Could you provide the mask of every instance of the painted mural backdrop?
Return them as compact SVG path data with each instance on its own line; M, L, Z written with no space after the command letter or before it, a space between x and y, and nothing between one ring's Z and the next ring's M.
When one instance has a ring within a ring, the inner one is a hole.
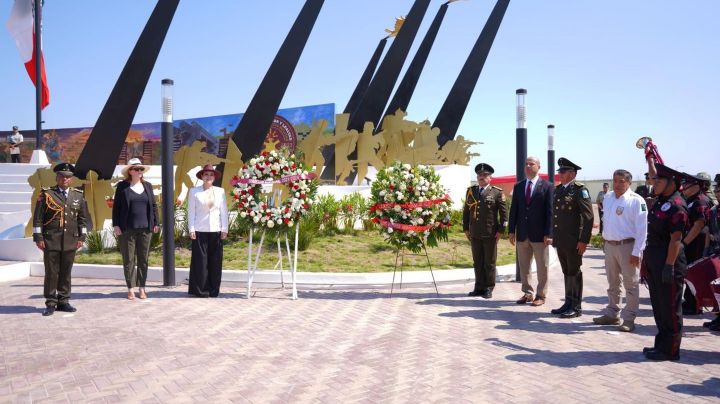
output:
M322 104L307 106L279 109L265 143L267 149L286 147L291 149L310 132L313 123L321 119L329 121L325 132L333 133L334 127L335 104ZM206 141L206 152L219 154L223 139L230 139L244 113L174 120L176 148L185 145L189 145L196 140ZM51 162L65 161L76 162L92 128L73 128L51 129L44 131L42 146ZM132 124L126 140L127 149L125 155L129 157L135 156L152 155L151 161L145 161L146 164L160 164L160 147L161 127L160 122ZM23 161L28 162L35 144L34 130L20 130L26 142L22 149ZM5 141L11 133L10 131L0 131L0 162L9 162L10 158ZM293 129L296 135L294 140L292 134Z

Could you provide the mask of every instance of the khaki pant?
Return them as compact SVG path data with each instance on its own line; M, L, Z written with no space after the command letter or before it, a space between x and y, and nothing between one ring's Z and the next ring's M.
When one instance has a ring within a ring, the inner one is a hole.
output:
M542 242L531 242L527 239L516 243L516 249L521 278L523 293L530 295L536 294L536 296L545 299L547 294L548 265L549 263L549 247ZM536 293L530 283L532 281L531 266L533 256L536 262L538 283Z
M137 287L144 288L146 283L148 268L148 259L152 235L151 231L147 229L128 229L119 236L119 248L123 259L124 273L128 289Z
M609 288L607 290L609 303L604 312L605 315L615 318L619 316L624 320L634 321L637 315L639 304L639 269L631 265L629 261L632 254L633 242L620 245L614 245L605 242L605 265ZM619 305L621 300L622 286L625 290L626 300L625 306L620 313Z

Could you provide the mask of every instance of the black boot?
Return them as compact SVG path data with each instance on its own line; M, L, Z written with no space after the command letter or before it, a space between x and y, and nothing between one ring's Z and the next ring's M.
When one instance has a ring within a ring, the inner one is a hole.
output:
M569 292L572 288L569 282L568 276L564 275L564 279L565 297L564 304L560 307L556 309L551 310L551 314L555 314L558 315L568 310L571 306L572 299Z

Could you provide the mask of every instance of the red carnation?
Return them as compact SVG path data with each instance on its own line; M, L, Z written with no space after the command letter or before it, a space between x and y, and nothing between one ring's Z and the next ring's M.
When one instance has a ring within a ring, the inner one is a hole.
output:
M254 193L254 189L252 188L248 188L247 193L248 191L248 194L252 195Z

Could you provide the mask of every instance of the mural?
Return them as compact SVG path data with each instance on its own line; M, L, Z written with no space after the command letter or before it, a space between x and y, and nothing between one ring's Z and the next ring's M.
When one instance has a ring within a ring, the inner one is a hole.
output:
M326 120L328 124L324 131L332 134L334 130L335 106L333 103L281 109L277 111L277 116L265 142L266 147L293 147L309 135L314 123L320 120ZM226 152L227 143L244 114L234 114L174 120L175 138L175 152L183 146L190 146L197 140L205 143L203 151L218 156ZM160 122L133 124L129 130L125 145L117 162L123 165L129 157L141 156L145 164L160 164L160 148L161 127ZM90 134L92 128L76 128L49 129L44 131L42 147L52 163L63 161L75 163ZM22 150L23 161L28 161L34 147L34 130L29 130L25 132L21 131L25 138L25 146ZM0 162L10 161L9 152L5 150L6 146L3 141L0 150ZM291 125L297 135L297 139L290 139L287 134L292 132L286 125ZM5 140L12 132L0 130L0 140Z

